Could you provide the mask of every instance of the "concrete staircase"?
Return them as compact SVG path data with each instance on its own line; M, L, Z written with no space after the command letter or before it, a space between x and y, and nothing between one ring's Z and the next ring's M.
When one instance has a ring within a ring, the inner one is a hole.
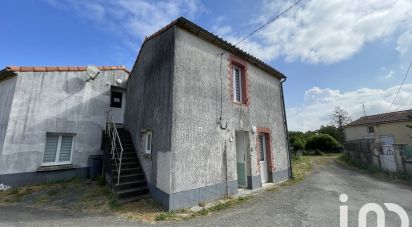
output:
M109 156L111 155L106 155L110 160L105 160L105 162L110 163L110 167L111 171L109 171L111 176L112 188L113 193L116 195L119 203L125 203L138 200L144 198L150 197L149 191L147 185L144 173L139 161L136 151L134 147L129 133L123 128L116 128L123 148L122 162L120 172L120 178L119 183L117 186L118 173L115 162L116 161ZM110 138L106 136L107 152L110 152L111 148ZM118 148L121 147L117 144Z

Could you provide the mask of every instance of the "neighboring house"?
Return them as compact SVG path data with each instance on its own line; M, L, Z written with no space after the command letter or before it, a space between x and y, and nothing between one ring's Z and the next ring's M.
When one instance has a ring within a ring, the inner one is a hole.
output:
M105 128L107 111L111 110L117 121L123 122L125 103L112 107L111 98L112 94L124 93L124 85L130 73L123 67L113 66L100 67L100 73L95 80L89 80L84 67L7 67L0 71L0 184L14 186L56 180L68 179L74 177L86 177L88 172L88 159L90 155L101 154L102 132Z
M264 182L279 182L290 178L291 172L282 84L286 76L270 66L196 25L184 18L179 18L146 39L143 43L127 84L127 103L125 115L125 128L129 131L145 173L152 197L169 209L175 209L193 206L200 202L237 194L239 188L260 188Z
M121 201L125 202L138 199L150 190L151 196L169 210L193 206L201 202L237 194L239 188L255 189L261 187L263 183L284 181L292 176L282 84L287 79L284 75L270 66L196 25L184 18L179 18L144 41L130 76L124 68L118 67L101 68L101 74L94 80L86 82L85 68L28 68L10 67L0 72L0 106L5 106L0 112L0 184L13 185L86 175L88 156L104 152L104 172L108 185ZM114 122L105 116L110 109ZM102 132L106 126L107 131L102 140ZM69 170L52 171L58 169Z
M376 165L384 169L391 171L408 171L406 169L411 168L410 172L412 175L412 167L404 166L403 162L407 161L412 158L412 110L401 111L365 116L358 119L345 126L345 131L346 143L349 144L364 143L363 147L370 150L370 154L374 157L370 159Z

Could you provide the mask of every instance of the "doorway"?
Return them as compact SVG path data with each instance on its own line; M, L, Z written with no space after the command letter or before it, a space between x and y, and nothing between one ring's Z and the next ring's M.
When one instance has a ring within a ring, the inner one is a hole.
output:
M247 186L247 176L246 171L247 167L246 164L247 155L249 150L249 132L247 131L235 131L236 151L237 172L237 176L238 186L242 188L246 188Z
M124 117L126 102L126 96L124 90L118 89L112 87L111 89L110 104L110 112L112 116L112 119L114 123L122 125L124 122Z

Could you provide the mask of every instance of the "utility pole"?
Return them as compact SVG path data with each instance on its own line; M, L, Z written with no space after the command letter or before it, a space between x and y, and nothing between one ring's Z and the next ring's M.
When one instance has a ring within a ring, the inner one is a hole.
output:
M368 115L366 115L365 105L364 104L362 105L363 109L364 117Z

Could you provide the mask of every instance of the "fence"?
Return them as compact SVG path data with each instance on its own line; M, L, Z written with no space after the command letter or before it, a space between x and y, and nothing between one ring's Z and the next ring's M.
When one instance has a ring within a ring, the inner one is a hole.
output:
M375 143L373 139L363 139L359 140L349 141L345 143L345 154L347 155L354 161L365 166L369 166L374 165L380 169L385 170L391 172L399 172L406 173L412 175L412 147L405 144L401 144L385 145L381 143Z

